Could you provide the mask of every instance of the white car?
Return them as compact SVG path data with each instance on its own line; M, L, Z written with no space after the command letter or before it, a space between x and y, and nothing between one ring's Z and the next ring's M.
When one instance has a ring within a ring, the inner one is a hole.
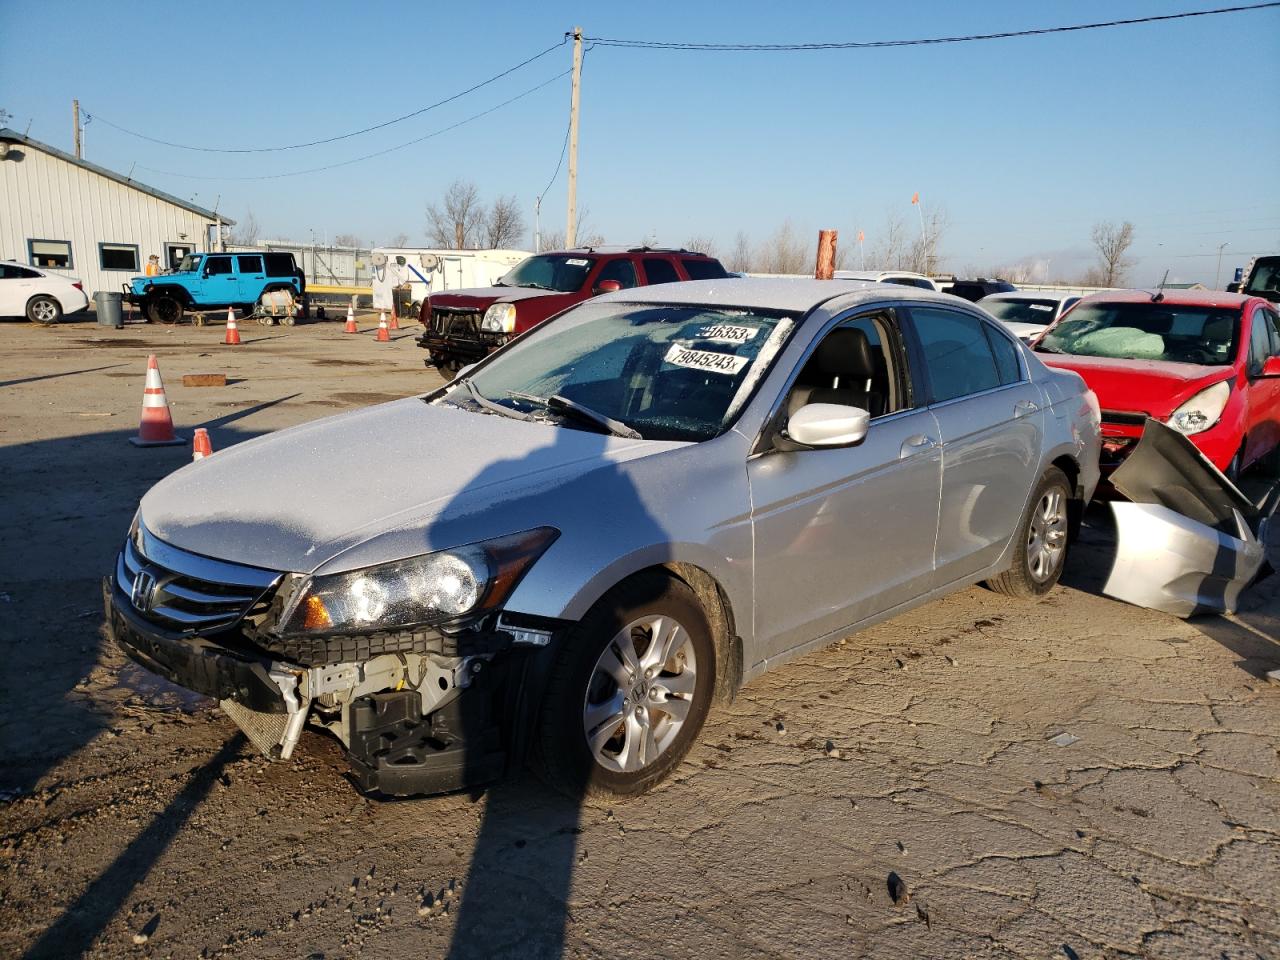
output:
M80 281L12 261L0 261L0 316L25 316L34 323L51 324L58 322L64 314L76 313L87 309L89 300Z
M991 294L978 301L979 305L998 320L1017 337L1025 342L1029 342L1039 336L1047 326L1055 321L1082 298L1080 294L1045 291L1017 291Z
M908 271L862 271L838 270L834 272L834 279L865 281L916 287L922 289L938 291L938 286L932 279L924 275Z

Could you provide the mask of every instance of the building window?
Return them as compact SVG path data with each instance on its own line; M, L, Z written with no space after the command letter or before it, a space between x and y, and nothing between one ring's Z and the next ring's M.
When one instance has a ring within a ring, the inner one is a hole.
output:
M99 243L100 265L103 270L131 271L136 272L140 269L139 258L139 249L138 245L115 243Z
M48 240L28 239L29 262L34 266L58 269L69 269L73 266L72 255L72 248L70 242Z

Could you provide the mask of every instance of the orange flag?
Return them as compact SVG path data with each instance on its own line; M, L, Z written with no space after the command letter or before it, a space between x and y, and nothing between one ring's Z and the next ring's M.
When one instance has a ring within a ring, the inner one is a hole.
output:
M863 231L859 230L857 235L857 239L860 243L864 241L865 235Z
M912 197L911 202L914 205L919 203L919 192L915 192Z

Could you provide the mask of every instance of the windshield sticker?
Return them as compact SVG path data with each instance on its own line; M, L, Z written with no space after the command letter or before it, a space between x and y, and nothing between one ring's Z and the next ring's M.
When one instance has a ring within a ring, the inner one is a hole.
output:
M696 350L685 347L677 343L672 345L664 358L664 362L677 366L732 375L738 374L749 362L749 358L711 351Z
M755 338L758 332L758 328L725 324L714 324L698 330L695 336L699 339L731 343L744 343Z
M1051 311L1055 308L1051 305L1035 303L1030 303L1028 308L1038 311L1044 311L1046 312Z
M572 266L587 266L591 262L587 259L577 258L570 258L565 261L566 264Z

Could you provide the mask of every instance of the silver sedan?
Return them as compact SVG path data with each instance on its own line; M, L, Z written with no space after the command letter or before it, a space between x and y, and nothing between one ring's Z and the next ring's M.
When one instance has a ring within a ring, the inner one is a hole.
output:
M765 670L830 641L977 581L1012 596L1037 599L1058 582L1076 516L1099 482L1099 414L1096 399L1076 374L1049 369L985 312L944 295L878 283L733 280L651 286L602 296L544 323L435 392L304 425L229 448L177 472L149 492L107 587L109 619L125 650L152 669L216 697L266 752L287 758L308 722L340 738L365 789L397 794L432 792L494 778L527 756L554 782L575 792L640 793L671 772L697 736L709 709Z

